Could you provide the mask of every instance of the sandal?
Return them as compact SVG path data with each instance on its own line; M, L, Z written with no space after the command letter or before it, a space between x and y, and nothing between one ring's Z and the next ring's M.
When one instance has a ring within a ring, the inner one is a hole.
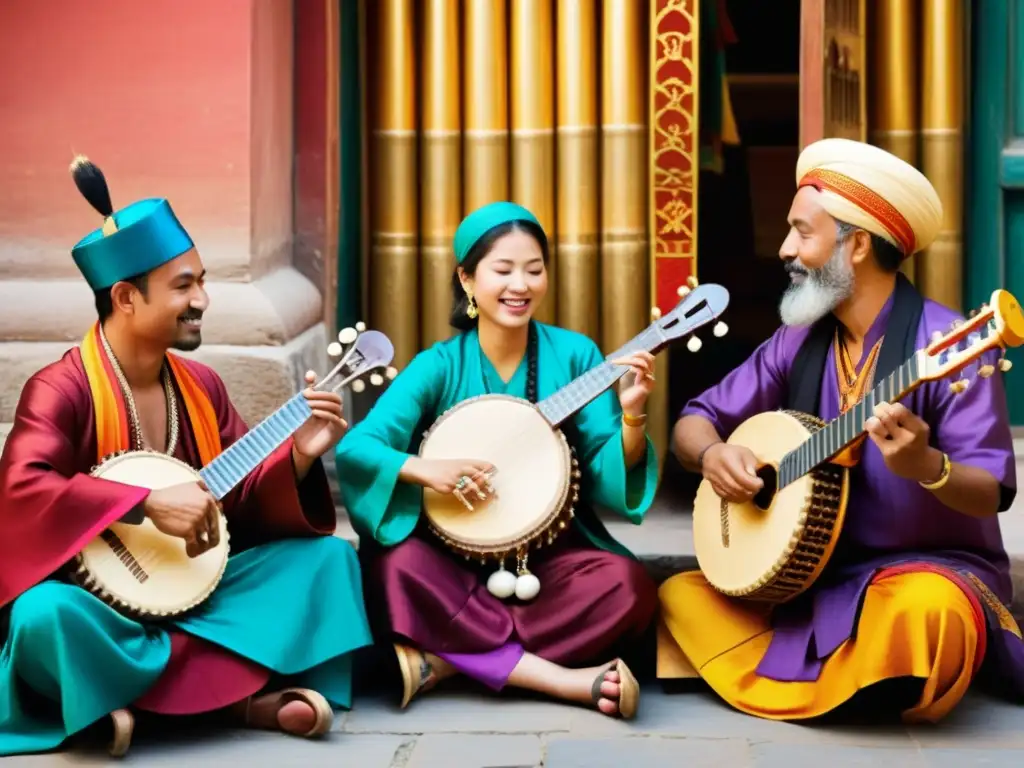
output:
M121 758L128 752L133 734L135 722L133 714L128 709L119 709L109 714L113 727L113 736L108 746L108 752L111 757Z
M430 663L424 654L416 649L395 643L393 646L396 653L403 681L403 693L400 708L405 709L413 699L421 693L428 691L436 685L438 680Z
M315 690L302 688L287 688L278 692L278 711L289 703L300 701L308 705L315 711L315 721L313 725L307 732L299 734L285 729L278 724L276 730L303 738L314 738L322 736L329 732L333 722L334 712L327 699ZM244 720L245 726L250 726L249 712L253 697L246 699Z
M593 702L597 706L601 698L608 698L601 693L601 686L605 680L605 673L612 671L617 671L620 678L619 682L620 692L618 702L619 716L623 719L629 720L634 718L638 708L640 692L638 682L626 664L621 660L616 660L595 679L591 690Z

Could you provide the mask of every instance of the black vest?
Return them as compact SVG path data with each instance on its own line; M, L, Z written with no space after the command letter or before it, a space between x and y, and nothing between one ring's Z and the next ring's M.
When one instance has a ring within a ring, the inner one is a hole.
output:
M830 313L814 325L796 355L788 379L787 408L817 416L820 405L821 384L827 358L838 324L834 315ZM874 379L880 382L916 352L916 338L924 306L923 297L901 272L897 277L892 308L886 324L883 342L879 354Z

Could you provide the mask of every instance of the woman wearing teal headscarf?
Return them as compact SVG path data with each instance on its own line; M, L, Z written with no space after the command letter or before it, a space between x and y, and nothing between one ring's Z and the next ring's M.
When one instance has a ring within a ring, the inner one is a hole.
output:
M605 360L596 344L586 336L531 319L547 291L548 241L536 217L519 205L499 201L469 214L456 231L451 323L461 333L418 354L338 446L336 456L340 487L367 562L367 605L377 612L377 635L392 639L404 680L402 706L444 679L460 672L498 691L507 684L594 706L607 715L635 716L639 693L635 678L614 652L641 635L653 617L657 602L655 586L634 556L611 537L592 509L596 503L639 525L653 498L657 479L657 458L645 431L643 409L654 382L652 356L643 352L617 362L631 366L636 378L619 395L607 390L562 426L581 460L581 498L574 521L552 546L531 553L529 564L544 587L532 600L500 599L509 589L489 591L487 572L446 549L420 521L424 486L441 493L470 493L479 486L486 494L488 464L480 461L430 461L417 457L422 434L442 413L470 397L499 393L539 402Z

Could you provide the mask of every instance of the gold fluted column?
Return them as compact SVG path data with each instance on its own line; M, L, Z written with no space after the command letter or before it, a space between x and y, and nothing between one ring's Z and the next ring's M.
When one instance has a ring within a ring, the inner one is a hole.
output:
M599 340L600 326L598 299L600 292L598 240L599 210L597 128L597 81L595 0L557 0L557 214L558 324Z
M534 316L542 322L553 322L556 316L557 296L555 277L555 174L554 117L553 7L550 0L511 0L511 160L510 165L511 199L529 209L538 219L550 238L549 296Z
M935 187L945 209L942 228L933 245L916 258L917 283L927 297L958 310L962 304L962 243L961 236L963 172L962 165L963 85L963 12L960 0L929 0L923 3L922 24L923 54L922 58L921 119L922 144L921 169Z
M395 366L405 366L419 350L417 163L415 52L413 0L378 0L369 7L372 67L371 132L370 214L371 242L370 266L372 326L388 335L395 346Z
M872 10L873 22L869 37L871 52L869 75L869 92L872 102L869 112L870 142L892 153L914 166L918 167L918 53L917 38L919 14L917 0L874 0ZM906 259L902 271L914 280L916 259Z
M482 205L508 197L508 141L506 7L506 0L464 0L464 120L464 209L467 213Z
M459 0L424 0L422 22L423 33L422 78L423 97L420 165L421 219L420 263L421 267L421 327L420 342L423 349L450 336L449 314L451 299L450 284L454 263L452 241L462 213L459 54Z
M601 246L601 319L603 348L607 353L619 348L648 324L650 308L647 241L647 178L643 171L647 161L645 66L647 62L645 39L647 3L642 0L603 0L601 104L601 171L602 213Z

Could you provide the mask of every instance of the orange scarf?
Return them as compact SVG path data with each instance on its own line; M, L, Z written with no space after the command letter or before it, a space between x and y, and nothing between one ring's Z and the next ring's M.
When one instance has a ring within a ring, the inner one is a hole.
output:
M84 337L80 349L93 400L96 428L98 462L115 452L130 450L137 447L131 445L128 411L121 388L101 341L99 323L96 323ZM184 403L189 423L195 438L203 467L209 464L222 450L217 417L209 395L180 359L168 353L167 359L171 372Z

